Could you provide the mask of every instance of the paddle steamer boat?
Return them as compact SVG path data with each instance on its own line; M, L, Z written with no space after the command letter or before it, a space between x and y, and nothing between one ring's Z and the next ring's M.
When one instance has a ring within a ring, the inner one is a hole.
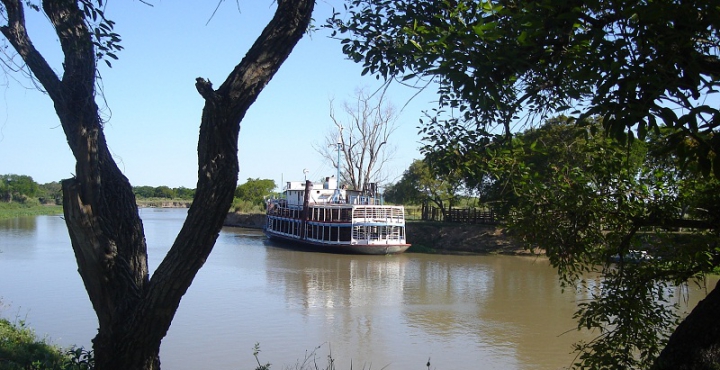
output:
M283 199L268 199L265 232L270 239L288 242L314 250L331 252L363 254L387 254L402 253L411 246L406 241L404 206L385 205L377 195L377 186L372 184L364 192L340 188L335 176L326 178L322 183L314 183L310 181L287 183Z

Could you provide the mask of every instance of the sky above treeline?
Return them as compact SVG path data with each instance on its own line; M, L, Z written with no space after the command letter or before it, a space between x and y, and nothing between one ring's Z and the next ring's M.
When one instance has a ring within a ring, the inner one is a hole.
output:
M116 32L121 35L123 48L112 68L100 65L101 85L98 97L106 123L105 132L110 149L118 165L135 187L145 185L195 188L197 180L197 141L203 101L194 87L196 77L208 78L217 88L240 61L272 16L277 6L273 0L248 0L211 2L175 2L150 0L151 7L139 1L109 3L105 12L107 17L116 22ZM381 88L382 82L371 76L361 76L362 66L349 60L342 54L340 41L330 38L330 32L319 27L332 15L333 8L342 9L342 1L321 1L317 2L314 16L317 30L304 37L243 119L239 140L240 184L248 178L274 179L279 186L284 181L301 181L307 168L307 177L314 180L335 174L336 170L313 147L321 145L334 126L329 114L332 100L338 113L344 102L354 102L357 88L371 93ZM30 175L38 183L57 181L72 176L75 164L49 97L38 90L28 76L18 73L5 73L0 80L0 174ZM434 92L431 88L415 97L417 90L395 83L386 91L386 99L399 110L398 128L391 140L398 150L386 167L390 181L398 179L413 160L420 158L418 124L424 112L436 107ZM57 39L44 15L27 10L29 33L35 44L57 72L61 71L62 57ZM0 45L8 45L3 37Z

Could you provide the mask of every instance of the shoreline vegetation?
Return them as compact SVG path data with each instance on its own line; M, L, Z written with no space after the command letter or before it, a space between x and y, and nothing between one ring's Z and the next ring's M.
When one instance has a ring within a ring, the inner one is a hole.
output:
M59 215L63 213L62 206L60 205L41 205L43 204L30 205L19 203L10 203L0 202L0 219L7 219L19 217L26 217L42 215Z
M91 370L95 364L92 352L82 348L74 347L64 348L50 342L46 339L38 337L33 329L27 326L24 321L13 322L0 317L0 369L36 369L41 370L45 369L60 370Z
M62 205L56 204L42 204L38 202L28 202L23 203L19 202L0 202L0 219L7 219L19 217L26 217L44 215L63 215L63 210ZM137 205L141 208L188 208L192 202L191 200L183 199L151 198L144 198L142 199L137 199Z
M135 201L139 208L189 208L192 203L192 200L185 199L181 199L155 198L139 198Z

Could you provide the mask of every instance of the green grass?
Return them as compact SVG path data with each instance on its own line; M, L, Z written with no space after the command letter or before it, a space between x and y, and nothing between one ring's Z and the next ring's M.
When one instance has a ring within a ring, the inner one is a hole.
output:
M21 203L14 202L10 203L4 202L0 202L0 219L4 219L28 216L47 215L53 215L62 214L62 206L56 205L41 205L35 202Z
M93 368L93 360L92 353L81 348L63 349L37 337L32 329L26 326L24 322L14 323L0 317L0 370L88 370Z
M139 196L136 200L136 204L140 207L161 207L169 205L179 208L189 208L192 202L192 199L170 198L159 198L155 197L151 198L139 198Z

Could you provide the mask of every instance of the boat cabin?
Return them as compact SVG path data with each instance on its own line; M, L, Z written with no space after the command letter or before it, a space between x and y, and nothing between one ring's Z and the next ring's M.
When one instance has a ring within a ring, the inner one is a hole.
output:
M361 191L338 188L338 182L334 175L326 178L322 183L311 183L308 188L309 192L309 205L342 204L376 204L376 202L369 203L369 198L362 195ZM286 189L285 194L288 206L302 207L304 200L306 188L305 183L297 181L286 182Z

